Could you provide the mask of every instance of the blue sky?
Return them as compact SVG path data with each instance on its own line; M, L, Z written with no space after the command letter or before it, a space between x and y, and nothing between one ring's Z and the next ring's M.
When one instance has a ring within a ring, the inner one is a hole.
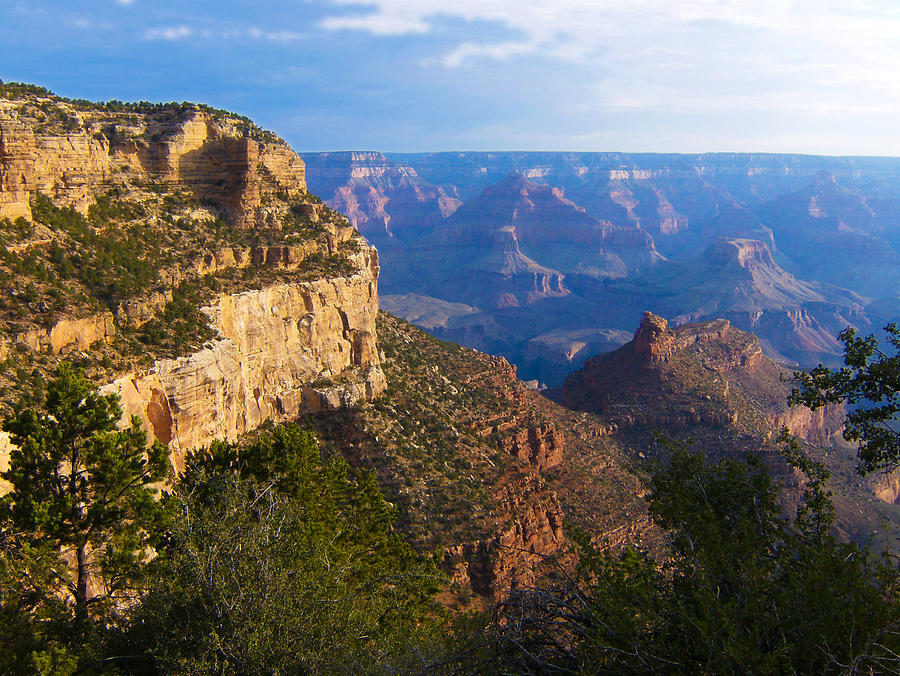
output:
M0 79L36 82L69 97L98 99L193 100L241 112L280 134L298 150L374 149L392 151L455 150L605 150L674 152L749 151L900 155L900 4L895 0L754 0L371 0L365 3L348 0L0 0Z

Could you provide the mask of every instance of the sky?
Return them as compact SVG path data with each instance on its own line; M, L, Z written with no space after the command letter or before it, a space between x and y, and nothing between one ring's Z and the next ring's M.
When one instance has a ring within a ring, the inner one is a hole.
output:
M298 151L362 149L401 152L459 150L549 150L651 152L791 152L838 155L900 155L900 1L885 0L367 0L0 0L0 80L35 82L71 98L201 102L243 114L282 136Z

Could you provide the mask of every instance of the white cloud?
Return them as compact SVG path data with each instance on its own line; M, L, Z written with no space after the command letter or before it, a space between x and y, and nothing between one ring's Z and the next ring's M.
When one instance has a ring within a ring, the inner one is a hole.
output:
M253 27L247 30L246 35L253 39L274 42L285 43L295 41L303 38L302 34L292 31L283 30L279 31L273 31L265 30L255 27Z
M537 52L538 46L534 43L515 42L511 41L489 44L464 43L442 57L441 61L446 67L455 68L470 58L485 57L500 60L507 60L513 57Z
M157 40L176 41L189 38L212 39L223 41L230 41L250 39L278 43L286 43L295 41L305 37L301 33L284 30L275 31L252 27L246 29L221 27L217 28L195 28L183 24L174 26L147 29L144 33L145 40Z
M900 79L895 75L900 56L900 13L894 0L763 0L482 0L344 0L328 0L341 11L320 21L326 30L360 31L382 36L435 33L443 46L424 62L453 69L488 60L507 62L526 55L581 66L594 85L588 106L617 109L652 106L681 108L754 109L808 111L863 111L900 110ZM462 31L458 44L445 45Z
M368 32L377 35L402 35L416 33L424 33L430 31L430 26L426 21L419 19L411 19L399 14L375 13L370 15L356 16L328 17L320 22L321 27L327 30L358 30Z
M120 5L127 6L132 5L134 0L114 0Z
M146 40L160 40L175 41L188 38L192 36L194 32L189 26L183 25L149 29L146 30L144 36Z

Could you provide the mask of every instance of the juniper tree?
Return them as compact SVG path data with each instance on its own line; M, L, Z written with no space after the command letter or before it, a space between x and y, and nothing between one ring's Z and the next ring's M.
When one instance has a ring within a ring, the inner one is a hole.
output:
M883 350L874 336L860 337L850 326L840 333L839 337L844 346L844 367L832 370L821 365L808 372L795 373L799 385L791 394L790 401L792 405L802 404L814 410L828 404L846 403L849 409L843 434L848 441L859 443L859 472L865 473L877 470L892 470L900 465L900 422L896 419L900 409L900 331L896 324L889 324L885 329L892 354Z

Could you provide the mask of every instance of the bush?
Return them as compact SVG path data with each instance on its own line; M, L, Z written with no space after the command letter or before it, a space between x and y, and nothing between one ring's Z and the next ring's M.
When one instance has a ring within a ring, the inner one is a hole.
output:
M291 424L263 434L247 445L217 443L188 457L185 471L177 485L178 518L165 553L167 568L139 610L127 638L145 658L144 666L168 673L214 673L273 674L340 671L355 673L383 668L409 653L411 641L423 635L437 617L432 598L440 583L432 560L414 554L392 529L394 509L383 497L371 475L352 476L342 458L323 461L313 435Z
M782 517L770 478L761 463L751 456L746 463L730 460L710 466L682 446L675 448L669 465L656 467L651 479L650 510L655 522L669 532L668 549L660 559L630 548L618 554L594 546L586 537L576 537L581 553L580 582L561 590L523 590L502 606L499 635L473 654L495 668L514 673L565 671L572 673L896 673L900 666L900 609L893 595L898 573L889 563L880 564L854 544L840 543L828 533L831 515L825 468L800 455L797 445L790 442L787 456L808 475L807 489L795 522Z

